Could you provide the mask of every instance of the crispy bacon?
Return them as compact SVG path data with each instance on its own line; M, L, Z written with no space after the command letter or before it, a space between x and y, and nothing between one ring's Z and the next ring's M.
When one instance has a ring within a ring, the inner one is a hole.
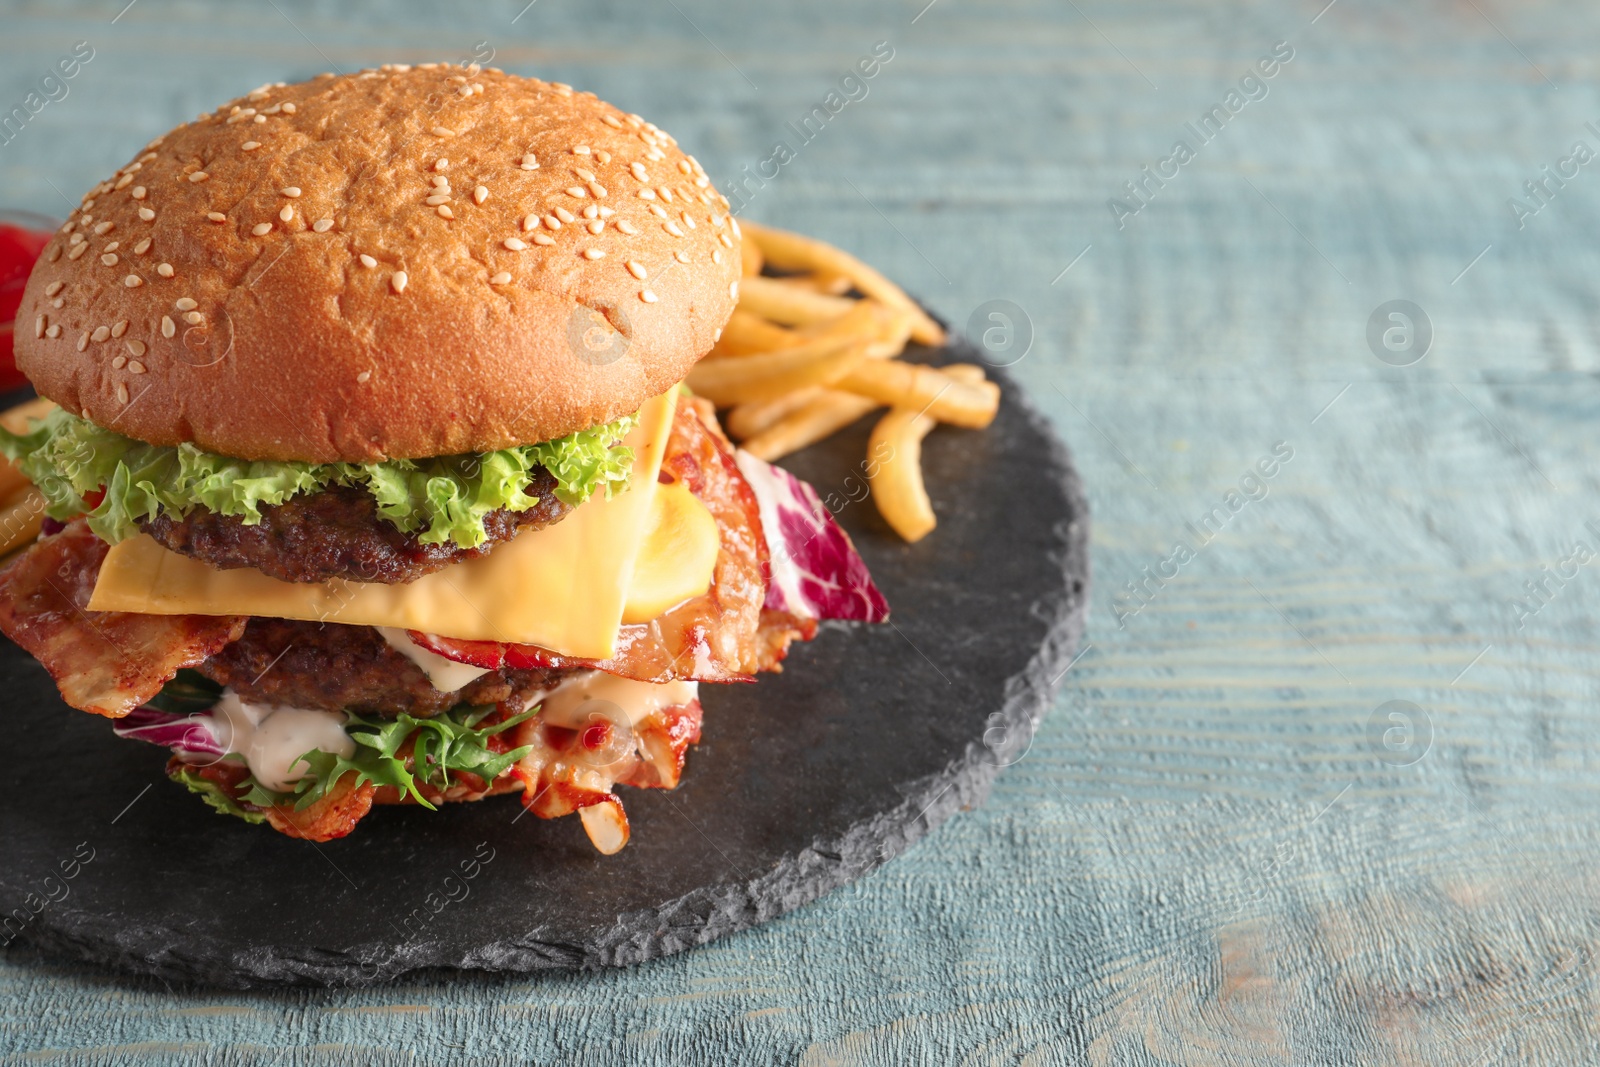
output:
M83 519L75 519L62 530L31 545L0 574L0 631L39 660L57 683L63 699L74 708L113 718L122 718L157 693L178 669L198 664L242 634L246 619L240 616L152 615L86 609L108 546L89 530Z
M264 814L269 825L287 836L315 842L324 842L346 836L372 808L378 791L370 783L354 786L355 775L346 775L329 790L327 795L297 812L292 803L262 807L243 801L244 783L250 773L246 765L237 761L221 761L205 766L187 764L175 755L168 763L168 774L185 769L221 787L247 810Z
M615 654L605 661L570 657L533 645L451 639L414 631L409 634L415 642L447 658L485 668L595 669L633 679L659 683L677 680L720 682L747 681L758 671L774 670L795 637L808 638L816 629L781 613L763 613L768 555L757 499L735 462L733 448L721 431L711 405L697 398L680 401L661 468L661 482L682 481L714 516L722 539L709 591L674 608L648 623L621 626Z

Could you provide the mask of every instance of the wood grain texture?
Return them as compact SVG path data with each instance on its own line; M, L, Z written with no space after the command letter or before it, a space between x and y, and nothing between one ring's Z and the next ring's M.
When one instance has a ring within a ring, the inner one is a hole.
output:
M702 1062L837 1064L1567 1064L1595 1060L1600 932L1595 855L1600 839L1596 563L1550 580L1578 541L1600 552L1593 428L1600 419L1599 178L1584 166L1520 224L1506 203L1583 141L1600 151L1599 11L1574 2L1389 4L1376 0L1114 4L1110 0L769 5L537 2L455 11L413 0L342 6L296 2L211 8L142 0L111 24L120 3L6 4L0 103L8 108L77 39L92 41L96 58L0 152L8 205L52 212L158 131L254 84L383 61L467 57L486 40L502 66L586 87L669 128L727 188L881 40L895 58L748 203L749 216L848 245L961 325L983 301L1004 297L1027 309L1034 345L1015 369L1073 446L1095 509L1096 616L1056 711L990 800L868 879L772 925L634 971L520 981L455 979L346 993L219 995L114 979L13 948L0 959L0 1049L25 1062L121 1063ZM1119 230L1108 206L1281 40L1295 56ZM1162 562L1280 441L1294 455L1120 627L1117 593ZM1364 338L1374 308L1399 297L1423 306L1436 333L1427 358L1405 369L1378 362ZM1409 737L1381 713L1392 699L1418 707Z

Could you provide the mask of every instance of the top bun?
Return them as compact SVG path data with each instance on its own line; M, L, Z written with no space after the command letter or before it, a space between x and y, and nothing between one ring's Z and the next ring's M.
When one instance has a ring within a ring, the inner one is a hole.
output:
M735 305L740 267L739 228L700 165L656 126L569 87L468 65L396 66L265 87L154 140L134 161L91 191L50 243L30 277L18 317L17 364L44 396L106 428L156 444L192 442L204 450L247 459L361 462L485 451L556 438L627 414L682 379L714 342Z

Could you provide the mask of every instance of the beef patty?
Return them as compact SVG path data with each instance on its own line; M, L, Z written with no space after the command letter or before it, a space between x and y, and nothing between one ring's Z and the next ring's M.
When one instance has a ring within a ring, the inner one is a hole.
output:
M555 497L556 479L541 467L526 492L539 502L525 511L496 510L485 517L486 542L475 548L463 549L453 543L421 544L416 533L405 533L378 514L376 502L366 488L338 485L317 492L299 494L278 505L263 506L259 524L246 525L241 517L225 516L197 506L181 519L165 515L141 521L140 527L165 547L220 569L252 567L282 581L319 582L334 578L389 584L406 583L452 564L482 555L521 531L548 525L564 517L572 508Z
M245 702L313 709L340 710L391 718L404 711L419 717L431 716L460 704L524 703L538 690L550 688L566 671L507 669L485 673L458 691L444 692L435 689L422 670L388 644L373 627L251 617L242 636L195 668L214 682L231 687Z

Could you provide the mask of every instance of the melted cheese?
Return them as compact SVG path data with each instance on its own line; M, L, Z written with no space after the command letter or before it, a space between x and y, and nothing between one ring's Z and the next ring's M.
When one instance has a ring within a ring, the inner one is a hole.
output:
M599 717L619 723L624 720L631 726L636 726L649 715L668 707L688 704L698 698L698 683L680 680L667 683L648 683L596 671L575 673L551 689L535 696L527 706L541 705L541 717L550 724L578 730Z
M340 580L323 583L285 583L248 568L221 570L168 550L144 534L112 546L104 562L89 607L94 610L157 614L248 615L420 630L452 638L536 644L571 657L611 658L640 549L650 523L661 462L671 428L678 389L646 403L638 425L625 441L636 453L628 489L607 500L597 495L551 526L525 532L482 557L456 564L406 584L362 583Z

